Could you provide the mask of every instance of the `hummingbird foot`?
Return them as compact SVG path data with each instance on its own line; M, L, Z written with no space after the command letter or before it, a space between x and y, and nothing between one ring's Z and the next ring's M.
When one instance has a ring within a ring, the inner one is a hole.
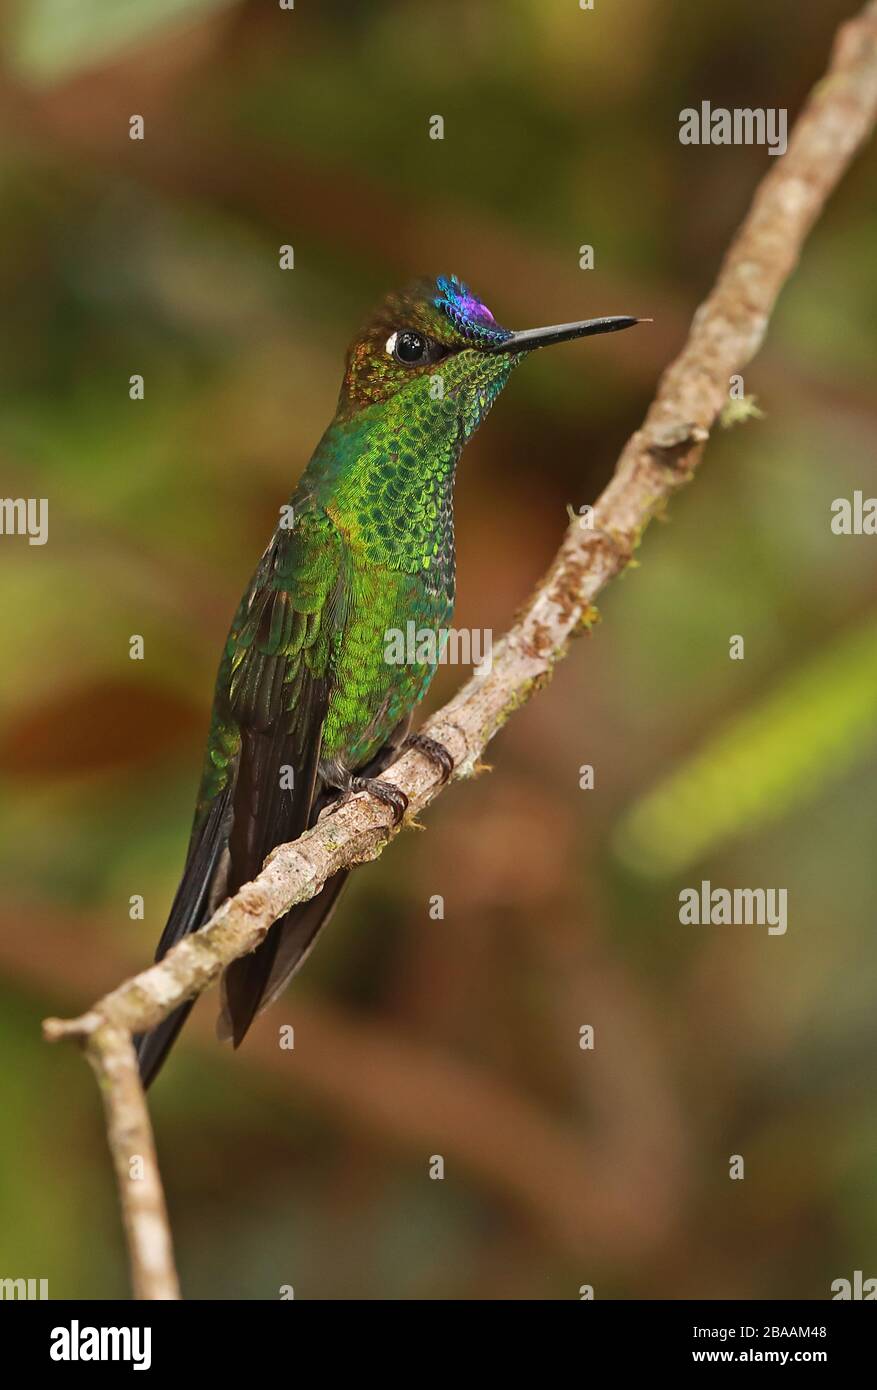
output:
M384 805L388 806L392 809L394 826L398 826L401 822L408 807L409 799L405 793L393 784L374 777L354 776L350 783L350 793L366 791Z
M421 733L413 733L407 737L402 745L403 749L415 749L441 770L443 783L447 782L454 770L454 760L448 749L439 741Z

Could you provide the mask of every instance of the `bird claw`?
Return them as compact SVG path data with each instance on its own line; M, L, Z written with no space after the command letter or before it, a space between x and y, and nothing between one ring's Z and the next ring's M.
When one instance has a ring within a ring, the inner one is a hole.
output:
M447 782L454 770L455 765L454 760L448 749L439 741L421 733L415 733L408 736L403 745L405 749L413 748L418 751L432 763L439 768L442 774L441 783Z
M377 778L363 777L355 777L351 779L350 792L366 791L382 804L390 807L393 813L393 825L398 826L401 822L409 805L409 798L402 790L393 784Z

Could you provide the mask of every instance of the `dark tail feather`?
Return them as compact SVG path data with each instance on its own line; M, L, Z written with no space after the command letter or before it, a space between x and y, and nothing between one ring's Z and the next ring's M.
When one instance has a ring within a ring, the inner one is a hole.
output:
M156 951L155 960L160 961L175 944L206 922L212 909L214 881L221 870L221 860L226 845L225 822L230 793L228 788L217 796L193 835L183 876L174 899L166 925ZM180 1006L148 1034L139 1035L134 1038L142 1083L146 1088L155 1077L193 1006L194 1000Z
M220 1039L231 1038L235 1049L239 1046L256 1016L271 1004L285 988L309 955L318 934L331 918L349 873L349 869L342 869L330 878L316 897L295 907L272 926L261 945L252 953L233 962L223 975L223 1003L218 1028ZM394 736L359 773L363 776L378 776L396 754L407 733L410 717L399 726ZM307 826L316 824L323 809L338 797L338 790L324 786L316 795L308 811Z
M307 958L319 932L332 916L349 871L341 870L330 879L316 897L293 908L272 926L265 939L255 951L235 961L227 968L223 980L223 1009L219 1024L220 1037L231 1037L235 1049L240 1045L255 1017L279 995Z
M149 1033L136 1036L134 1041L138 1059L141 1083L147 1089L158 1073L177 1036L193 1007L195 1001L189 1001L179 1007Z

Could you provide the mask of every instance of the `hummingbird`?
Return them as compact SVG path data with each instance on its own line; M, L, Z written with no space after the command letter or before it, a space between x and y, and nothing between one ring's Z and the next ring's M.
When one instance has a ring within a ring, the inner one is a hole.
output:
M415 747L448 777L454 769L449 753L439 742L409 731L412 715L434 676L441 644L417 644L416 661L387 660L387 634L409 628L446 632L455 601L454 482L460 452L489 412L514 368L532 351L585 336L622 330L642 321L630 316L605 317L516 332L500 326L487 306L456 276L425 277L385 298L348 349L337 409L281 516L234 616L219 666L203 771L184 870L155 958L206 923L220 904L258 874L268 853L311 828L323 812L363 789L391 808L397 824L408 806L404 793L380 776L405 747ZM349 870L340 870L313 899L290 908L253 952L233 962L223 974L218 1034L239 1046L255 1017L279 995L305 960L336 904ZM151 1031L135 1039L143 1085L152 1082L194 1004L188 1000Z

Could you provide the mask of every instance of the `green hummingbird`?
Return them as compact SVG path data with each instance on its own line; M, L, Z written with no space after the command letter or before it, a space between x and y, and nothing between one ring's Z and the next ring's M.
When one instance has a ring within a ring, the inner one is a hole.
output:
M364 789L392 807L396 821L405 813L406 797L379 775L405 746L415 746L448 776L453 766L445 748L409 731L411 716L435 674L439 644L411 663L387 660L388 634L409 629L447 631L455 599L453 488L459 453L490 410L514 368L531 350L583 336L625 329L641 321L630 316L601 318L519 332L504 329L457 276L419 279L405 290L388 296L358 334L348 352L338 406L268 544L234 617L219 668L203 772L185 867L155 959L206 922L221 902L258 874L269 851L307 831L329 804ZM348 871L342 870L313 899L294 907L273 925L261 945L224 971L219 1034L239 1046L254 1018L278 996L307 956L337 900ZM136 1039L143 1083L152 1081L193 1005L187 1001L152 1031Z

